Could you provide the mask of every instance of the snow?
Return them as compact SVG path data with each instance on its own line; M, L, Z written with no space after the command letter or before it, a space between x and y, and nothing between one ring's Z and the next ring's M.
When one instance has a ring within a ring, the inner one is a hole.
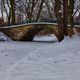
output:
M12 40L7 36L1 32L0 33L0 41L7 41L10 40L8 41Z
M47 41L45 42L50 41L58 41L55 35L53 34L46 34L48 35L43 36L45 35L41 36L35 36L33 41Z
M80 80L80 38L76 36L72 37L74 38L69 38L67 37L60 43L57 42L53 43L32 42L12 42L14 41L6 42L0 42L0 80Z

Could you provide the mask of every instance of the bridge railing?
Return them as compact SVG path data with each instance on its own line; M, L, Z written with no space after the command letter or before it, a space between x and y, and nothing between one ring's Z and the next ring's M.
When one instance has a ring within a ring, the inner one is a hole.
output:
M22 21L26 23L31 23L42 22L46 22L53 23L57 23L57 20L53 20L43 19L39 19L38 21L34 20L28 20Z
M38 21L34 20L25 20L21 22L17 22L13 24L6 24L2 25L3 27L7 26L18 25L24 24L35 23L39 22L38 23L40 22L51 23L57 23L57 20L51 19L39 19ZM75 21L74 24L75 25L80 25L80 22Z
M13 24L9 23L11 24L7 24L7 23L1 26L9 26L16 25L27 24L31 23L35 23L39 22L37 23L42 22L43 22L47 23L45 22L50 23L57 23L57 21L55 20L41 19L37 20L39 21L33 20L25 20L21 22L17 22Z

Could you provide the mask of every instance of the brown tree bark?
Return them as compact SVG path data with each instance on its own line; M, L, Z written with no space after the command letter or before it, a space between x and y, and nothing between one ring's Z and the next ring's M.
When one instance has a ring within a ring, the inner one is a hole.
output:
M58 40L59 42L63 40L64 38L64 31L63 22L62 13L60 0L55 0L55 15L57 19L58 23Z
M15 0L10 0L11 10L11 23L14 24L15 22Z
M73 33L74 21L73 16L74 4L74 0L68 0L68 26L69 24L68 29L68 34L71 38L73 36L74 32Z
M1 0L1 11L0 15L1 13L1 18L4 19L4 14L3 16L4 12L3 9L4 11L4 0Z
M29 18L31 22L33 12L34 10L35 4L35 0L32 0L32 5Z
M67 36L68 34L67 26L68 24L68 0L63 0L63 21L64 31L64 35Z

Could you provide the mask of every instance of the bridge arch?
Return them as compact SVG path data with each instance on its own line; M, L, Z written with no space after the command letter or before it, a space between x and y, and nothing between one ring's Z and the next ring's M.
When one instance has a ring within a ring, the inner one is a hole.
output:
M5 28L5 27L1 29L1 31L13 40L18 41L32 41L37 33L40 32L40 31L45 29L45 28L49 29L52 33L53 34L55 35L57 39L59 39L58 36L58 27L54 27L56 26L52 24L32 24L28 25L19 25L17 28L16 25L8 28L9 27ZM19 28L19 26L20 26L20 27Z
M36 35L36 34L45 29L45 28L51 30L49 31L57 37L55 38L59 38L57 36L57 31L58 33L57 29L55 30L53 26L47 25L38 25L34 26L33 24L32 28L25 33L20 40L21 41L33 41L33 40Z

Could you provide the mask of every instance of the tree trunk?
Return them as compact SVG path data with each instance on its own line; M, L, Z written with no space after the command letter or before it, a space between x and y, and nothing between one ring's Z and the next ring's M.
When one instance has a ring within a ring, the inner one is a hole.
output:
M8 21L8 25L10 25L11 21L10 22L11 18L11 11L10 9L8 16L7 14Z
M38 20L38 19L40 16L41 11L43 7L44 0L42 0L40 6L36 19L36 23Z
M14 24L15 24L15 0L10 0L11 10L11 23Z
M68 30L68 34L71 38L73 36L74 32L73 33L74 21L73 16L74 4L74 0L68 0L68 25L69 23Z
M63 19L64 31L64 35L67 36L68 34L67 28L68 22L68 0L63 0Z
M57 19L58 23L58 40L59 42L63 40L64 38L64 31L63 22L62 13L60 0L55 0L55 15Z
M1 16L3 20L5 18L3 17L4 15L3 16L4 10L3 12L4 8L3 6L4 4L4 0L1 0Z

